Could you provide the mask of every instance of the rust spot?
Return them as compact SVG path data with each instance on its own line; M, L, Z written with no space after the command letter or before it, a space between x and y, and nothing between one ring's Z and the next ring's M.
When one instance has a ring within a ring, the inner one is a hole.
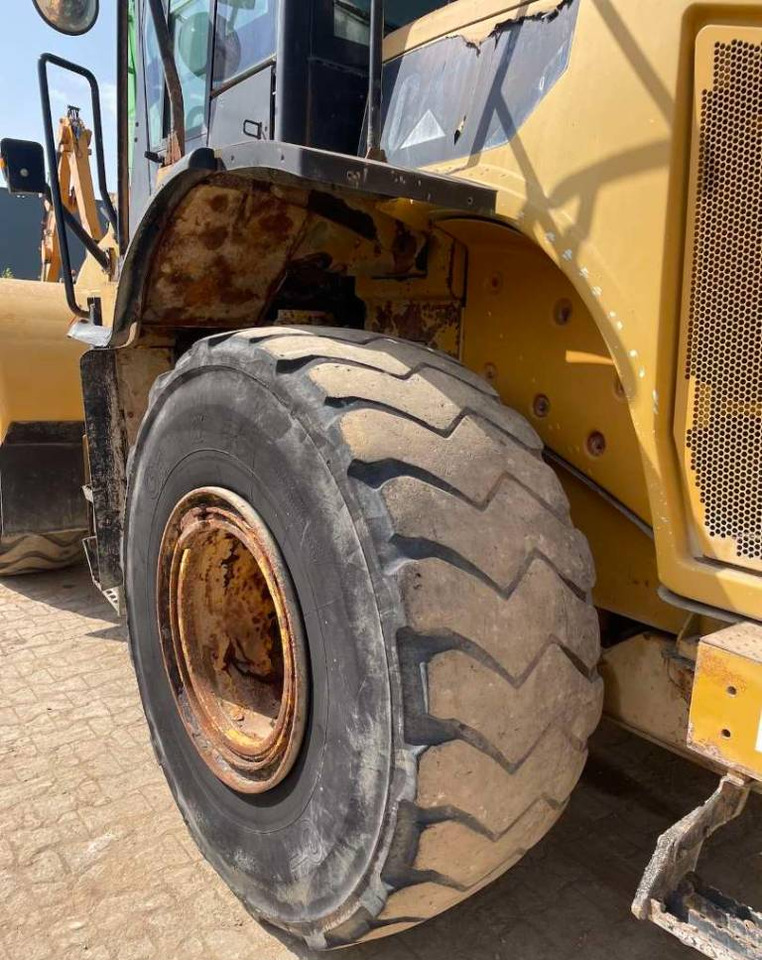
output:
M228 231L226 226L211 227L201 235L201 242L204 247L209 250L216 250L223 246L227 238Z
M681 698L690 706L695 675L695 668L693 663L671 653L665 651L663 654L667 662L667 675L669 680L677 689Z
M228 195L224 193L218 193L209 200L209 208L215 213L221 214L226 212L229 206L230 199Z
M396 268L401 272L409 270L415 262L416 257L418 253L418 244L415 238L408 228L397 220L395 234L392 247L392 253Z
M586 448L589 455L596 458L601 456L606 452L607 446L607 442L605 436L599 431L592 431L588 437L586 443Z
M293 233L294 225L292 220L284 210L278 210L262 217L260 222L263 231L273 243L282 243L291 237Z
M184 199L163 232L145 289L142 311L145 324L234 328L258 323L276 307L331 311L302 267L302 262L320 263L324 272L347 277L407 276L416 266L416 256L423 247L423 237L374 207L372 201L350 203L340 198L277 187L242 177L219 174L196 186ZM388 325L397 326L399 334L426 342L457 354L461 306L446 300L417 301L412 297L392 309ZM286 277L303 280L298 296L277 304ZM321 290L327 285L323 276L317 285Z
M226 491L209 488L190 492L175 508L163 535L157 583L158 605L162 654L180 715L199 754L220 780L244 793L264 793L280 782L292 767L298 753L305 725L308 692L306 661L300 616L291 579L275 542L256 513L244 500Z
M457 357L459 345L461 314L461 304L456 301L429 301L406 300L371 302L369 306L368 326L371 330L419 342L451 354Z

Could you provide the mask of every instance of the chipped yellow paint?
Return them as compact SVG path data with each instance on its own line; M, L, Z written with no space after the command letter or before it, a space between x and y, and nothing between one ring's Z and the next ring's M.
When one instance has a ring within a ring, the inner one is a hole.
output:
M448 36L462 36L469 44L480 45L499 25L527 17L550 13L559 7L564 0L525 0L519 3L506 0L461 0L438 9L387 36L384 42L384 57L388 60L430 42Z

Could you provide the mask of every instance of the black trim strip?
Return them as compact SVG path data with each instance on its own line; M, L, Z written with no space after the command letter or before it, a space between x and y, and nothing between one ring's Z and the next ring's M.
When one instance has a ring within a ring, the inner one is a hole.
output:
M123 255L129 241L129 208L130 196L129 173L129 47L130 42L129 31L129 0L118 0L117 18L117 174L118 242L120 254Z
M552 464L566 471L580 482L593 491L630 521L646 536L653 541L655 539L653 528L623 503L595 481L587 475L550 449L546 447L543 451L543 457Z
M496 190L466 181L394 166L380 162L274 141L248 141L218 150L216 154L223 169L231 172L247 170L257 175L261 171L264 179L293 178L330 188L346 190L372 196L408 199L431 204L443 209L468 213L475 216L494 217L496 210Z

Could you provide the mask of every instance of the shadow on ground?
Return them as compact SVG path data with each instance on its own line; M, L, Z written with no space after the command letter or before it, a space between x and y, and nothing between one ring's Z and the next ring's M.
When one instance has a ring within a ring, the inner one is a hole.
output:
M436 919L402 935L340 952L341 960L402 960L565 960L573 957L588 960L692 960L699 956L653 926L636 921L630 914L631 901L659 834L711 795L717 784L717 776L604 722L594 739L587 768L567 812L553 832L506 875L468 901ZM762 804L756 795L742 818L724 829L708 845L700 867L705 879L732 895L759 907L762 903ZM321 956L283 937L290 950L305 960Z
M97 621L94 630L85 635L98 639L126 642L128 638L126 624L93 585L88 567L84 563L59 571L3 578L2 584L5 591L32 601L41 602L60 611L77 613Z

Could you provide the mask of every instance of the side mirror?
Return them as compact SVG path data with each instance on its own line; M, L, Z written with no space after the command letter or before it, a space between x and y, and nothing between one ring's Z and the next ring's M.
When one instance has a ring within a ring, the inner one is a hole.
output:
M88 32L96 23L99 13L99 0L32 0L35 8L44 21L50 26L62 33L71 36L78 36Z
M0 164L8 186L8 193L18 195L30 194L45 195L48 189L45 174L45 163L43 147L38 143L31 141L17 140L5 138L0 141Z

